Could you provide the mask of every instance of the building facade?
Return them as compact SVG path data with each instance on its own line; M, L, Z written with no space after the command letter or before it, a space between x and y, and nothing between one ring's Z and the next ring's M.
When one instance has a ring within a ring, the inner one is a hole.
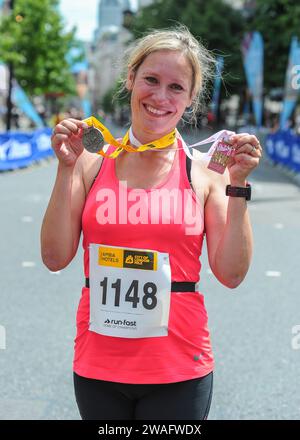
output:
M100 0L98 12L98 26L95 32L95 37L89 57L89 87L91 94L91 99L94 110L101 108L101 103L104 96L115 84L120 75L121 71L122 56L127 46L128 42L131 38L130 32L123 26L124 20L124 14L128 14L132 11L131 2L128 0Z

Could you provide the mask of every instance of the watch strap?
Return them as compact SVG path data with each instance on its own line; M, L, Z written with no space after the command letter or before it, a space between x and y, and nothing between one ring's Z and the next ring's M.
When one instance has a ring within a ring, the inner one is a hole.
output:
M246 187L239 187L228 185L226 187L226 195L232 197L244 197L247 201L251 200L251 185L248 183L247 182Z

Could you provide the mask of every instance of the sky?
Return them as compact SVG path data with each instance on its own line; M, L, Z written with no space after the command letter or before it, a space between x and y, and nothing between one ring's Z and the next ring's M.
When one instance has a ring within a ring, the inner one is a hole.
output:
M97 26L98 6L100 0L60 0L60 10L65 20L66 24L66 30L71 29L75 24L77 27L77 37L85 41L91 41L93 37L93 33ZM136 0L131 0L133 7L137 6L136 5Z

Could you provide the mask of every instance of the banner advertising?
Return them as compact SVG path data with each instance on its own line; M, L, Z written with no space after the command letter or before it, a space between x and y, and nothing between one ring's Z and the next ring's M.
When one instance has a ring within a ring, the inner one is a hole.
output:
M38 128L44 127L45 125L43 121L40 117L23 89L18 85L16 81L14 81L12 93L12 100L17 107L24 112L25 115L35 123Z
M248 86L252 98L253 110L257 127L261 127L262 123L263 109L263 74L264 52L264 46L262 37L259 32L252 32L246 34L243 40L242 45L243 62Z
M217 114L218 109L220 92L221 84L221 80L224 63L224 59L222 56L218 56L217 59L216 68L216 72L214 84L214 88L211 106L211 109L214 116L215 119Z
M283 165L289 169L297 173L300 173L300 136L295 134L290 130L285 130L283 131L279 131L273 134L269 134L266 138L266 151L269 157L274 163Z
M28 166L34 162L46 157L54 156L54 153L51 147L51 138L52 128L43 128L31 133L12 132L8 133L0 133L0 171L11 170Z
M293 37L291 41L289 56L288 64L286 73L285 84L285 90L284 95L283 108L280 117L280 129L283 130L288 128L288 121L294 109L297 99L300 87L295 80L296 74L296 70L299 69L300 61L300 46L297 37Z

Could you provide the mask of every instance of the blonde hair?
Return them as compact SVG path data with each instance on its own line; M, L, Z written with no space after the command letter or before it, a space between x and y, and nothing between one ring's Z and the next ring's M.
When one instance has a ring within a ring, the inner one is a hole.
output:
M133 46L128 49L125 54L124 70L122 82L123 90L125 87L127 72L131 71L135 74L147 56L154 52L162 50L170 50L177 51L184 54L191 65L192 71L192 80L190 96L193 97L190 112L191 119L196 123L196 116L203 106L204 99L207 95L207 83L214 75L216 62L214 57L190 32L187 27L181 25L172 28L152 31L150 33L135 41Z

